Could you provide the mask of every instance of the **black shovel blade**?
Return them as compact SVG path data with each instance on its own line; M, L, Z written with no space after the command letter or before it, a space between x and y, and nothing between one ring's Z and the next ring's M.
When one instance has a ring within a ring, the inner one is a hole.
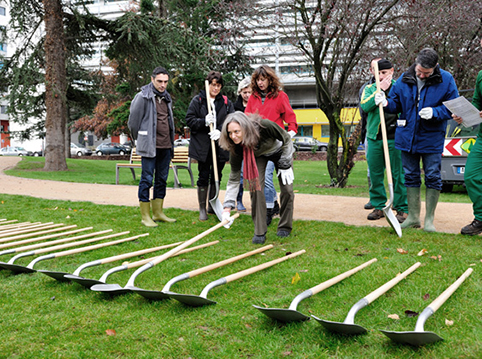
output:
M444 340L435 333L426 331L420 332L411 331L401 332L379 330L384 334L392 340L397 343L404 344L408 344L414 346L419 346L432 343L437 341Z
M66 272L51 271L45 270L38 270L37 272L43 273L44 274L58 281L63 282L67 282L71 281L69 279L64 276L70 274Z
M332 332L348 335L357 335L366 333L367 331L365 328L355 324L350 324L339 322L334 322L320 319L312 315L312 317L316 320L326 329Z
M2 262L0 262L0 267L4 269L12 271L16 273L32 273L37 271L34 269L27 268L26 266L22 266L14 264L10 264Z
M216 304L217 302L209 300L209 299L202 297L194 295L181 294L168 292L168 296L172 298L177 300L180 302L190 306L197 307L201 306L208 305Z
M310 317L303 314L295 310L278 308L266 308L253 305L253 307L257 309L267 316L275 320L281 321L286 323L300 321L305 321L310 319Z
M94 285L90 288L91 290L101 292L110 295L120 295L125 294L131 292L130 288L122 287L118 284L107 284L103 283L105 284L98 284Z
M93 286L97 284L105 284L105 283L98 280L81 277L70 274L66 274L65 277L67 279L77 283L89 289Z
M170 297L169 295L161 291L150 290L146 290L141 288L135 287L130 287L131 291L132 291L150 300L160 300L169 299Z

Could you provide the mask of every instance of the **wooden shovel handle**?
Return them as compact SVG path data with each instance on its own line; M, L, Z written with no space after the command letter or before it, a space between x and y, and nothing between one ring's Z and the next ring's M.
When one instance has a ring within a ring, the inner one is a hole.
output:
M383 103L379 103L380 125L381 128L383 144L385 161L387 181L388 185L393 184L391 168L390 161L388 145L385 118L384 114ZM374 76L375 76L377 92L381 92L379 76L378 62L374 60Z
M346 278L366 267L377 261L377 260L378 259L374 258L369 261L368 261L357 267L343 273L324 282L310 289L312 293L312 295L316 294L328 288Z
M301 250L299 251L291 254L278 259L273 260L257 266L232 274L225 277L226 283L228 283L241 278L250 274L252 274L272 266L289 259L293 258L302 254L306 252L305 250Z
M153 259L151 264L156 265L161 262L177 253L183 249L189 246L207 235L223 226L229 222L226 220L219 223L198 235L174 248L162 255ZM235 213L231 218L235 218L239 217L239 213Z
M273 248L273 245L268 245L257 249L225 260L191 271L186 274L191 278L193 277L209 271L226 265L237 261L242 259L265 251L269 249Z
M219 180L218 172L217 167L217 159L216 152L215 141L211 140L212 153L213 159L213 167L215 182L218 182ZM209 81L205 79L205 88L207 101L207 105L208 113L211 113L211 107L209 89ZM210 131L214 131L214 127L212 123L210 125Z
M405 278L419 267L422 264L419 262L417 262L405 271L380 287L366 296L365 297L369 304L371 303L379 297L397 284L403 279Z
M172 247L176 246L182 243L183 242L176 242L178 243L174 243L161 246L155 247L150 248L122 254L101 259L99 264L104 264L109 263L114 261L126 259L145 254Z
M428 306L433 310L433 312L437 311L444 302L450 297L472 272L474 270L471 268L469 268L450 286L438 297Z

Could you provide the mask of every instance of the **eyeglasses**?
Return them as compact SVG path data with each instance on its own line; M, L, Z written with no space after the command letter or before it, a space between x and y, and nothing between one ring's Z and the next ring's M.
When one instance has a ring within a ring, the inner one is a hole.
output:
M434 70L434 68L430 69L426 69L419 65L416 65L415 69L416 75L423 75L423 77L429 77L433 74Z

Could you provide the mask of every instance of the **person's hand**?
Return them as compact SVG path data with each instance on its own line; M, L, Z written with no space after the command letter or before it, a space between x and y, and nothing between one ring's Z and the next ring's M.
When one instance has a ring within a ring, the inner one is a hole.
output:
M382 92L378 92L380 93L376 93L374 99L376 105L383 104L383 107L387 106L388 102L384 93Z
M209 132L210 139L213 141L215 141L219 140L221 133L218 129L214 129L213 131Z
M227 222L224 226L226 228L230 228L230 227L234 221L234 218L231 217L230 212L231 211L224 211L222 214L222 222L228 221Z
M213 124L214 127L216 127L216 118L214 112L209 113L211 114L206 115L205 120L205 124L208 128L210 125L211 124Z
M426 107L421 109L419 113L420 117L424 119L429 120L433 117L433 109L430 107Z
M452 114L452 117L456 123L460 125L463 121L461 117L457 116L454 114ZM482 112L480 113L482 114ZM480 116L482 117L482 115Z
M380 88L384 91L386 91L389 87L390 89L392 78L393 78L392 74L390 74L380 82Z
M283 185L289 185L293 183L294 178L294 174L292 169L291 167L288 169L280 169L278 174L281 178Z
M296 132L292 130L289 130L288 133L292 139L296 134Z

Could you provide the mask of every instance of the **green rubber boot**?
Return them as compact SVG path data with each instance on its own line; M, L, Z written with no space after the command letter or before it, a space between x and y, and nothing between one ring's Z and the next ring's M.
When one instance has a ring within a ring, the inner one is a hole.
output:
M426 188L426 211L424 225L424 231L429 232L436 232L433 222L434 218L434 213L438 202L440 191L430 188Z
M147 227L156 227L158 226L152 219L150 215L150 211L151 203L149 202L144 202L140 201L139 203L142 221L141 219L141 223Z
M153 199L151 202L153 215L152 219L155 221L167 222L171 223L176 221L176 219L174 219L167 217L163 211L163 205L164 199Z
M407 187L407 196L408 212L408 216L405 220L401 225L401 229L408 228L420 228L421 225L420 220L421 201L420 198L420 187Z

